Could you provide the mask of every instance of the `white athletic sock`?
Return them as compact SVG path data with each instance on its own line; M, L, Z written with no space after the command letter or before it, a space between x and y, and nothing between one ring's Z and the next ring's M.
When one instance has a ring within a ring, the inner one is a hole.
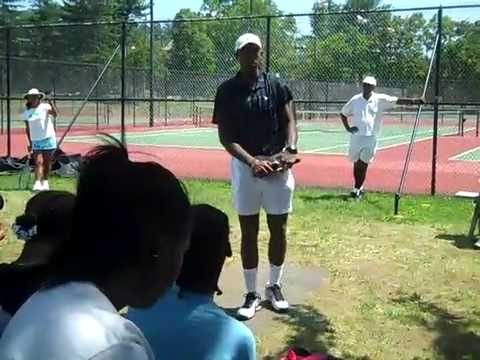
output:
M45 190L50 190L49 184L48 180L42 180L42 188Z
M270 280L269 285L271 286L276 285L280 285L280 283L283 273L284 265L278 266L271 264L270 265Z
M248 293L255 292L257 292L257 268L252 268L254 269L244 269L244 276L246 288Z

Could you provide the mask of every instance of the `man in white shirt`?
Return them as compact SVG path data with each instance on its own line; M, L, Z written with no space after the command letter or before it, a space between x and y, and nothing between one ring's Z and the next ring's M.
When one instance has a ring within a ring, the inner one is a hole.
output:
M344 126L347 132L351 133L349 156L354 164L354 187L351 193L351 197L355 199L361 199L364 193L363 186L366 176L369 163L371 163L376 153L377 147L377 139L380 134L382 125L382 116L384 112L392 108L396 105L417 105L425 103L423 98L400 98L383 94L379 94L374 92L377 82L375 78L371 76L366 76L362 82L363 92L354 96L343 106L340 116ZM348 116L352 117L353 126L349 126Z

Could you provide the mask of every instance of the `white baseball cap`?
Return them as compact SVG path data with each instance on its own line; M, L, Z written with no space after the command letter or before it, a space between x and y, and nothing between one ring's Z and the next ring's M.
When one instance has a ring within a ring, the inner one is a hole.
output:
M237 52L242 49L242 48L248 44L254 44L262 48L262 44L260 38L256 35L252 33L246 33L242 35L236 40L235 47L235 52Z
M28 96L40 96L38 97L42 98L46 95L45 94L41 92L36 88L31 88L25 95L24 93L24 98L26 98Z
M371 85L373 86L377 86L377 82L376 79L372 76L367 76L363 79L362 83Z

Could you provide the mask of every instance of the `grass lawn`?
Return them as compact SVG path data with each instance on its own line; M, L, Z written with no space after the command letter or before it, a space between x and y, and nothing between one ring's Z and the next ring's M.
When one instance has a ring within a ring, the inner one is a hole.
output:
M319 266L330 272L327 286L313 291L307 302L292 310L289 316L281 318L269 336L257 336L259 359L275 359L290 343L319 351L326 350L349 359L480 359L480 252L473 250L465 237L472 212L472 202L452 198L415 196L402 198L400 218L392 216L393 198L391 194L368 194L364 201L358 203L345 200L340 192L311 189L300 189L296 192L295 209L289 228L289 262L305 266ZM220 182L186 181L193 202L208 202L223 209L231 216L235 266L239 266L239 227L231 205L229 184ZM7 209L0 214L0 221L9 222L19 213L31 193L15 190L16 178L4 176L0 178L0 190L7 200ZM0 243L0 261L12 260L23 245L10 236L8 240ZM71 180L53 179L53 188L73 190L75 185ZM266 256L266 227L262 222L261 235L261 247L262 259Z

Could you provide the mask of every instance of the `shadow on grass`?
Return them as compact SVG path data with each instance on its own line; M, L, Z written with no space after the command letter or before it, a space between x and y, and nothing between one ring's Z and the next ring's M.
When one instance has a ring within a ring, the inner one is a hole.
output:
M299 198L307 203L311 203L320 201L324 201L339 200L346 201L351 200L351 199L350 195L346 194L322 194L317 196L305 195L299 195Z
M335 331L327 317L318 311L315 307L308 305L295 305L291 306L287 314L278 315L275 320L289 327L291 333L286 337L286 342L281 350L277 354L269 355L263 358L265 360L277 360L284 356L288 349L293 347L298 348L303 348L313 353L328 353L335 345ZM332 357L332 359L357 360L368 360L368 357L361 357L345 354L339 358Z
M414 306L422 312L434 318L430 321L422 317L410 317L411 320L437 334L433 344L434 350L438 355L446 359L462 359L469 360L478 359L480 352L480 332L475 333L470 329L473 327L480 328L480 318L466 318L452 314L433 303L424 300L417 294L401 297L397 299L393 300L394 303L407 306Z
M468 236L463 234L459 234L455 235L451 234L441 234L436 236L436 239L444 240L452 242L454 246L458 248L459 249L475 249L473 240L468 238Z

